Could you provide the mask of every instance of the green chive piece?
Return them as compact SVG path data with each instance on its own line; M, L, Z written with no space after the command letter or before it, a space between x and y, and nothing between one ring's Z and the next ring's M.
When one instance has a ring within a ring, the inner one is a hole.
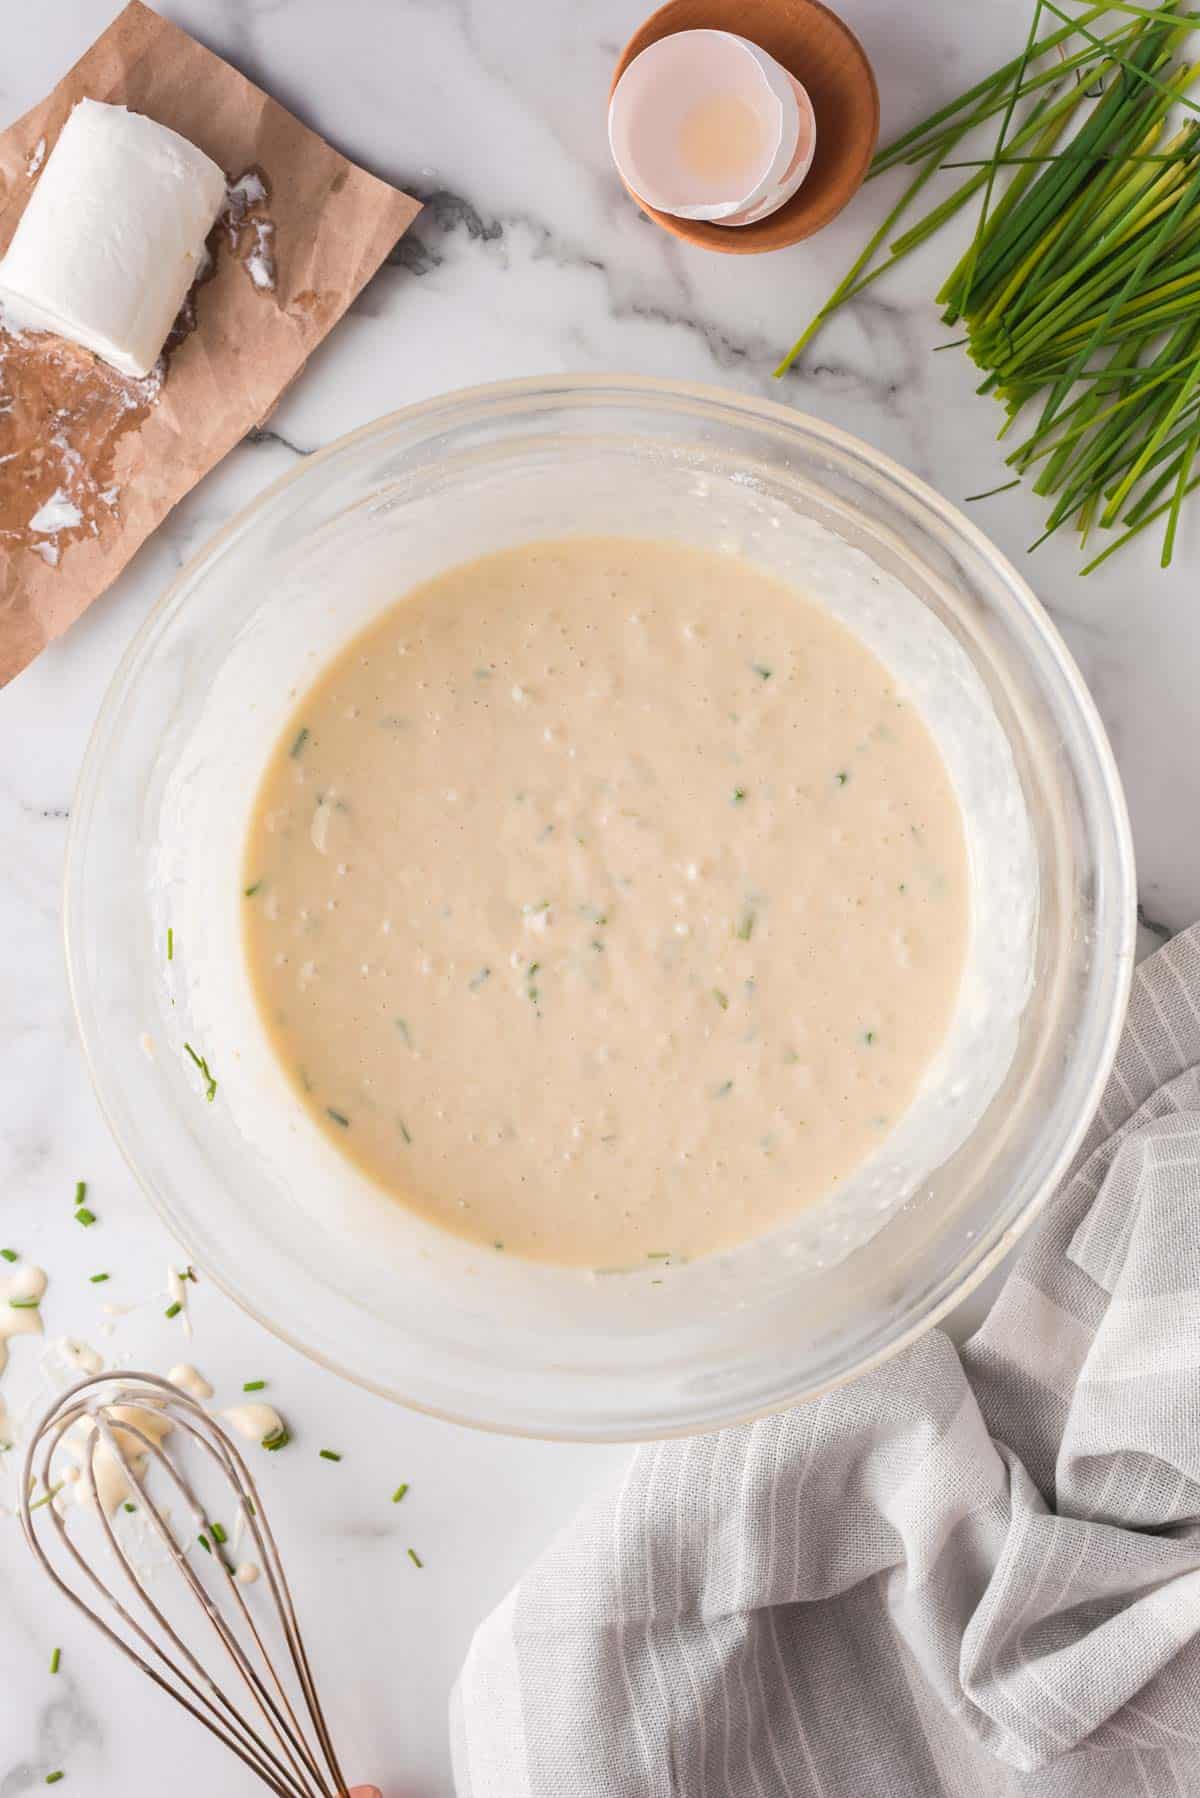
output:
M758 663L753 663L751 666L754 673L765 682L772 677L772 669L765 665Z
M7 1262L11 1263L16 1262L19 1258L17 1251L10 1248L5 1248L0 1251L0 1256Z
M876 1034L873 1030L869 1030L864 1033L864 1042L868 1045L872 1045L876 1039Z
M302 727L296 737L289 752L291 758L296 759L301 755L310 737L310 730L306 727Z
M166 935L167 953L167 958L168 962L173 961L174 944L173 933L173 927L168 927Z
M55 1647L51 1655L49 1671L53 1675L59 1673L61 1658L61 1648Z
M267 1384L267 1381L259 1379L245 1382L242 1389L245 1392L252 1392L264 1390Z
M652 1260L661 1260L665 1261L670 1259L670 1251L653 1251L647 1253L647 1259Z
M56 1770L46 1775L45 1782L48 1786L58 1783L65 1777L65 1773L61 1770Z
M89 1227L97 1221L95 1214L89 1208L83 1207L74 1213L76 1222L85 1227Z
M36 1298L10 1298L8 1302L10 1307L14 1309L37 1309L40 1304L40 1300Z
M722 1010L728 1010L729 1002L728 996L720 989L712 988L712 996Z
M505 1246L502 1240L496 1240L493 1244L494 1249L498 1251L503 1251Z
M350 1120L346 1115L331 1107L327 1107L326 1110L329 1117L342 1128L348 1128Z
M198 1053L190 1043L185 1042L183 1046L186 1052L198 1069L207 1083L206 1098L211 1103L215 1096L217 1089L217 1081L212 1075L206 1058Z
M49 1490L30 1504L30 1510L36 1510L50 1503L62 1489L63 1485L59 1484Z
M108 1281L110 1277L109 1273L105 1272L101 1272L89 1277L90 1283L103 1283Z
M343 1458L341 1453L322 1448L319 1452L319 1457L332 1462L340 1462Z
M739 787L734 787L732 794L732 803L736 805L744 802L746 797L746 789Z
M127 1513L131 1514L136 1512L136 1505L126 1500L123 1504L123 1510Z
M735 934L738 940L749 941L752 937L756 921L756 914L751 910L747 910L743 915L736 928Z
M417 1568L422 1568L424 1564L414 1548L410 1547L407 1550L408 1557Z
M75 1195L73 1203L78 1206L83 1204L87 1193L87 1181L80 1180L76 1182L75 1189Z
M219 1523L211 1523L210 1528L214 1541L219 1545L224 1545L227 1541L227 1534L223 1526Z
M281 1425L279 1429L271 1432L262 1439L261 1446L269 1451L274 1452L288 1445L291 1440L290 1433L285 1425Z
M180 1302L174 1300L165 1310L164 1314L166 1318L172 1319L180 1313L183 1308Z
M203 1548L205 1552L211 1555L212 1551L211 1545L205 1535L202 1532L197 1538L199 1545Z
M409 1490L409 1483L403 1482L396 1490L392 1496L391 1502L394 1504L401 1502Z
M717 1088L714 1096L718 1098L726 1096L733 1090L733 1079L728 1079Z
M243 889L244 897L248 898L256 895L261 889L263 883L261 879Z
M846 786L850 777L848 771L842 771L836 772L835 779L839 786Z

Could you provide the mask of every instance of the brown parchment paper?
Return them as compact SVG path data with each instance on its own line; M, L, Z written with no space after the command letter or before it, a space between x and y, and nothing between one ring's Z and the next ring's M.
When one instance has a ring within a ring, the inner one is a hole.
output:
M0 332L0 685L13 677L100 594L177 501L255 424L259 423L419 212L418 203L352 164L249 81L174 25L134 0L41 104L0 135L0 254L6 247L71 107L83 96L127 106L172 128L206 151L240 188L210 238L211 266L191 294L157 370L144 381L128 380L84 352L51 336Z

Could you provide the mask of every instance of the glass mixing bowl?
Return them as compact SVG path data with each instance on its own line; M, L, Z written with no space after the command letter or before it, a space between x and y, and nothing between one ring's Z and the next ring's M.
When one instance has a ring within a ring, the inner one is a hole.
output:
M650 379L567 378L508 383L452 395L381 420L307 459L226 527L179 577L132 642L100 712L73 810L64 902L70 981L93 1081L113 1131L151 1200L196 1263L259 1321L310 1355L380 1393L456 1420L512 1432L583 1439L635 1438L696 1431L780 1408L863 1372L916 1337L967 1293L1018 1237L1059 1182L1095 1108L1116 1048L1134 955L1135 893L1130 837L1118 776L1095 709L1061 641L1025 583L977 530L919 480L844 433L780 406ZM237 867L258 771L294 700L329 655L378 608L439 569L502 544L587 530L666 535L771 561L799 520L818 519L897 576L959 642L985 686L1012 752L1035 842L1039 891L1030 994L1004 1086L964 1141L864 1246L816 1273L763 1245L656 1277L594 1277L484 1253L434 1230L353 1174L291 1099L261 1042L239 961ZM211 1104L187 1043L219 1080Z

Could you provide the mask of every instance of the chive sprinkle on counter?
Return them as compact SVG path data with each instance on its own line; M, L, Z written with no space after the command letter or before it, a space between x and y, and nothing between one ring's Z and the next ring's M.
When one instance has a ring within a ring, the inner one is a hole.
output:
M402 1501L409 1489L409 1483L405 1482L400 1484L392 1496L391 1502L394 1504Z
M218 1083L211 1073L209 1066L205 1057L197 1052L195 1048L189 1043L185 1042L183 1046L187 1054L193 1062L207 1083L206 1090L206 1098L210 1103L214 1100Z

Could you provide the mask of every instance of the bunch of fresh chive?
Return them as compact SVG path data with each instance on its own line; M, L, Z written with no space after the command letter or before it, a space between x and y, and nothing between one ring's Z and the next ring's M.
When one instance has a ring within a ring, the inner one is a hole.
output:
M994 393L1006 409L1003 438L1025 408L1039 405L1033 427L1006 459L1011 468L1052 502L1043 538L1069 522L1085 541L1095 527L1120 533L1084 566L1085 574L1152 522L1166 515L1161 564L1171 561L1182 501L1200 482L1193 470L1200 445L1200 108L1186 95L1200 68L1179 58L1199 17L1173 0L1161 5L1091 4L1072 17L1051 0L1037 0L1024 52L879 153L872 175L901 164L916 165L918 173L776 373L783 374L830 316L978 196L982 199L974 238L938 294L944 321L966 333L958 339L985 374L978 391ZM944 167L972 170L957 190L894 240L893 229L921 190ZM952 161L952 154L969 131L999 120L991 155L977 161ZM1105 33L1099 21L1115 13L1120 23ZM1181 109L1191 116L1176 130L1172 114ZM1060 22L1039 37L1045 19Z

